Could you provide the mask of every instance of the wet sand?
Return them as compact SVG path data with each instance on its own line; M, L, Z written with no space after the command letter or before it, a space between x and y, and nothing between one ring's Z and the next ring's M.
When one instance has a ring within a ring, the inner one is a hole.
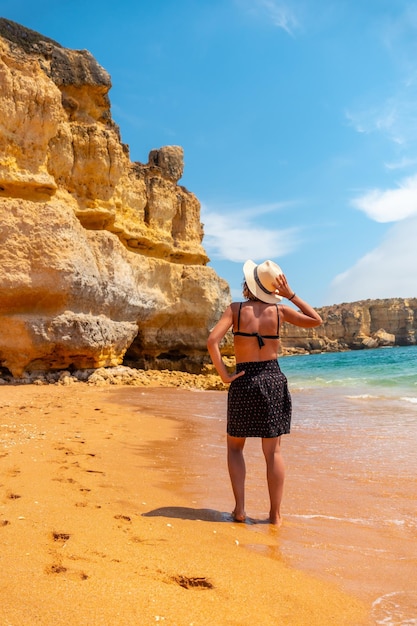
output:
M417 521L415 505L417 490L417 457L414 452L417 439L417 417L415 405L395 401L352 397L339 389L293 392L294 412L292 434L283 438L282 445L287 468L286 488L283 506L284 524L270 543L271 527L264 522L268 508L264 464L258 440L247 440L247 512L251 517L239 544L260 556L279 560L332 584L361 600L367 608L370 625L417 625L417 586L414 578L417 565ZM173 397L171 390L149 391L139 395L135 392L123 397L140 412L151 411L159 415L175 417L180 427L176 437L167 440L158 452L158 463L166 468L166 479L160 484L168 490L175 483L195 508L214 507L223 512L230 511L232 504L231 492L226 470L224 443L226 394L217 392L189 392L179 389ZM169 517L169 511L164 509L160 512Z
M338 585L291 563L281 550L280 532L268 524L233 524L229 518L230 495L226 476L218 461L223 452L214 441L205 440L198 421L187 418L187 406L199 397L199 405L225 399L222 393L159 389L115 389L92 387L79 383L71 386L2 386L0 404L0 616L2 624L83 625L133 624L212 625L287 624L292 626L334 624L358 625L369 623L367 604ZM216 417L212 422L219 431L223 426ZM288 527L296 533L293 522Z

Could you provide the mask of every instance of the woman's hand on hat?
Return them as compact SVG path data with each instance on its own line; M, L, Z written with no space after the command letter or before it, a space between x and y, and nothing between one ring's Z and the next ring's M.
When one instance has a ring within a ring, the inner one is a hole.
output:
M287 280L284 274L280 274L276 276L275 281L275 285L277 288L279 295L288 298L293 294L293 290L289 287Z

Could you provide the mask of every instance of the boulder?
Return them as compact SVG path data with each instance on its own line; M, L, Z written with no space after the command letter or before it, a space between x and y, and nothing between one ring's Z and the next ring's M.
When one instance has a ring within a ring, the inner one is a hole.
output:
M394 346L395 344L396 339L395 334L389 333L387 333L384 329L380 329L371 336L377 341L378 346Z

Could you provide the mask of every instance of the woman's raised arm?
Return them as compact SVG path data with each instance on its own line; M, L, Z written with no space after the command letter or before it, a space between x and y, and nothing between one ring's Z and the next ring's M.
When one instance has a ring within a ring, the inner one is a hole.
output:
M283 306L282 309L284 321L300 327L309 328L315 327L321 325L323 321L320 315L316 312L314 308L298 296L290 287L284 274L279 274L275 280L279 295L280 295L292 302L301 310L297 311L287 306Z

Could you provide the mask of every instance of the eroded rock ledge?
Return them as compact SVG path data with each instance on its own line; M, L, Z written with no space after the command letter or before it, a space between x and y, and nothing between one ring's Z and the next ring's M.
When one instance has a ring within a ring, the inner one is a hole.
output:
M207 266L208 258L202 245L203 229L200 219L200 205L195 195L177 183L183 172L183 149L175 145L150 151L148 164L130 162L128 147L121 142L119 129L111 117L109 94L111 79L88 51L73 51L44 36L3 18L0 23L0 367L19 377L24 371L90 368L120 365L128 348L130 361L157 367L186 362L189 367L199 367L206 356L206 335L230 299L228 284Z
M288 325L284 326L282 333L282 345L284 353L335 351L375 348L383 346L398 346L415 345L417 341L417 298L404 299L400 298L367 300L330 306L317 309L323 320L323 325L313 329L303 329Z

